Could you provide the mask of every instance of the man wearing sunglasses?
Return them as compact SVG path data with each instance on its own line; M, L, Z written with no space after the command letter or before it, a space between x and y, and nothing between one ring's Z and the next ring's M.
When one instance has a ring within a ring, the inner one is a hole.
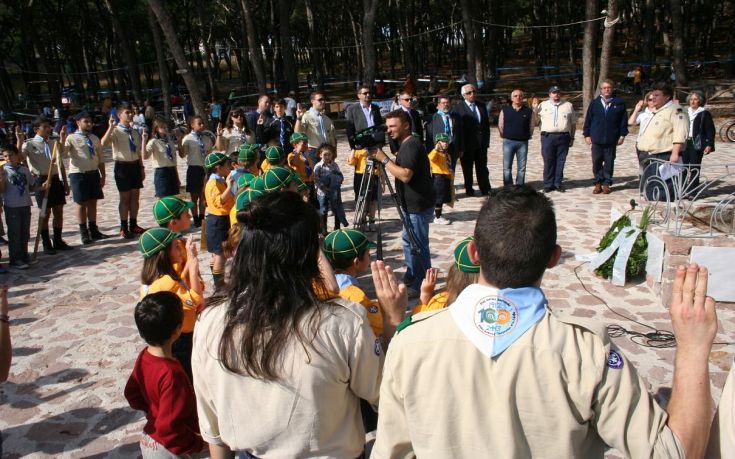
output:
M408 117L410 122L411 134L416 135L418 139L423 139L424 135L423 121L420 113L412 107L413 101L413 95L404 89L398 96L398 102L400 106L400 109L404 111ZM392 153L396 153L400 149L400 144L390 138L390 145Z
M461 149L459 153L464 179L465 190L467 196L474 196L475 192L473 188L473 167L474 167L479 189L482 195L489 195L491 188L488 167L488 151L490 139L490 122L485 104L476 100L476 88L471 84L466 84L460 89L464 100L456 105L453 111L460 117L460 141Z
M311 94L311 108L297 119L294 130L305 134L308 138L309 156L315 163L319 162L316 153L317 148L324 143L328 143L336 148L337 143L336 140L335 129L332 120L326 115L326 97L324 93L318 91Z

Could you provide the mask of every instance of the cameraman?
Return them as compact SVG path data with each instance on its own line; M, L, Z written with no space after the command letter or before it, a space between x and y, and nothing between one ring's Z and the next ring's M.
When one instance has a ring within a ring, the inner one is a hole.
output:
M403 279L409 291L409 297L417 298L427 269L431 267L429 244L429 222L433 218L434 196L433 184L430 173L430 164L422 141L411 134L411 122L405 111L399 109L389 113L386 117L387 134L399 146L394 163L381 149L374 152L374 159L381 162L387 171L395 177L395 186L402 207L413 228L420 254L412 254L406 227L403 230L403 248L407 269Z

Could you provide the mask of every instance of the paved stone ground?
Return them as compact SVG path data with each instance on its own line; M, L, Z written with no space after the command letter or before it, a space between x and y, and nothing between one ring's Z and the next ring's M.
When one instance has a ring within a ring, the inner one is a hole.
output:
M132 311L138 295L141 258L134 243L116 238L80 248L70 205L64 237L78 247L68 254L40 257L40 264L22 273L13 272L0 277L0 281L11 285L10 294L14 359L9 380L0 386L0 426L4 439L3 449L8 458L56 456L71 457L134 457L137 453L137 436L143 424L143 415L128 408L122 391L139 349L144 346L135 329ZM589 149L579 134L570 153L566 170L567 194L552 193L559 223L559 241L565 251L560 265L547 273L542 284L553 306L578 316L595 318L606 324L620 324L633 330L647 331L642 327L620 318L587 292L575 275L575 255L591 253L609 224L611 206L637 198L637 164L631 139L619 148L614 193L593 198ZM622 289L595 277L585 266L578 273L588 288L621 313L661 329L671 330L667 313L643 281L630 282ZM446 271L454 244L473 231L475 216L483 201L479 198L467 198L458 190L459 202L445 214L455 221L451 226L431 226L431 247L434 265ZM649 384L651 392L667 398L671 384L674 350L645 348L624 337L615 339ZM710 359L714 398L718 400L735 347L716 344ZM386 209L386 257L393 266L401 266L400 230L394 209ZM112 180L108 180L98 223L109 234L117 233L117 194ZM530 143L527 182L540 188L542 165L538 138ZM492 185L502 185L500 141L493 131L489 160ZM719 342L735 341L735 312L721 308ZM142 198L141 226L152 226L152 174L150 170ZM344 164L347 155L346 142L340 138L339 159L346 177L344 201L352 210L351 169ZM719 160L735 164L735 148L719 143L717 153L704 161ZM206 274L208 254L199 256ZM183 164L179 175L185 177Z

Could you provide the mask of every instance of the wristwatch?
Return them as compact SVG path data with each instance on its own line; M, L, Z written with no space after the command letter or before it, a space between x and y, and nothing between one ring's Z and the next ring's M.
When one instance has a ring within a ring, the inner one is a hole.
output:
M386 156L381 162L384 166L388 166L386 165L391 162L391 161L390 157Z

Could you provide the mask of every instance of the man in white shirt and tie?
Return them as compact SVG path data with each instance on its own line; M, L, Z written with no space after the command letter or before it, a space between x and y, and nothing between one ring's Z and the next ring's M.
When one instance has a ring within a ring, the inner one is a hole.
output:
M450 138L449 151L452 162L452 169L456 168L456 164L458 156L458 152L461 148L460 142L461 138L458 135L460 128L460 119L458 115L451 111L451 101L449 96L445 95L441 95L437 97L437 111L432 117L430 121L427 125L426 134L426 146L427 152L434 148L434 139L436 134L443 133Z

